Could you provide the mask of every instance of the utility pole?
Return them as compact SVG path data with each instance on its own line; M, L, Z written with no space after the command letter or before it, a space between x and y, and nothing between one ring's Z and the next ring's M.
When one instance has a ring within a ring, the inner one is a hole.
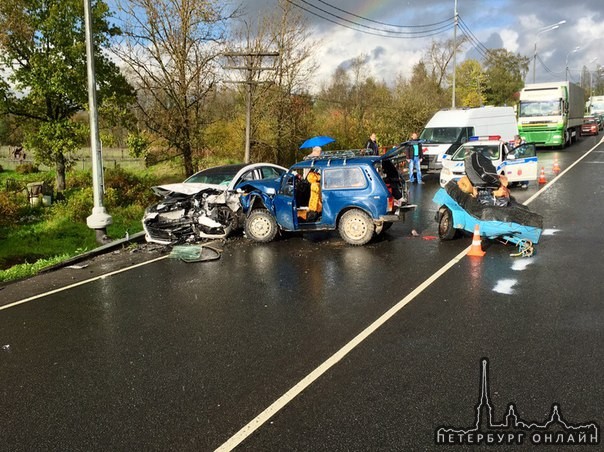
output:
M88 87L89 109L89 117L91 136L91 153L93 184L93 196L94 206L91 215L87 217L87 226L95 230L97 242L102 243L106 240L106 227L112 223L112 218L106 211L103 205L103 195L104 189L102 157L98 128L98 116L96 96L96 82L94 60L94 50L91 15L91 5L90 0L84 0L86 50L87 62Z
M456 37L457 35L458 19L457 0L455 0L454 9L454 24L453 47L453 69L452 92L452 109L456 109L456 93L455 95L456 87L456 61L457 45L457 41Z
M254 76L257 71L276 70L272 67L262 67L255 62L263 57L279 57L279 52L251 51L245 52L228 52L223 55L227 57L234 58L242 57L245 58L245 66L236 66L226 67L223 69L236 70L242 70L246 71L246 77L245 81L229 82L232 83L246 84L246 121L245 144L245 149L244 162L249 164L250 156L251 115L252 99L252 85L258 84L263 82L253 80Z

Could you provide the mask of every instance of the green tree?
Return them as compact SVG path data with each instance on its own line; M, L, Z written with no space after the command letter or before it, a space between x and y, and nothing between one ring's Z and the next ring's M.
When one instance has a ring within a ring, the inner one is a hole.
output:
M2 112L25 118L31 123L26 134L25 142L33 146L38 161L55 166L57 191L65 189L65 177L69 152L73 150L73 144L81 135L76 124L69 124L76 113L85 109L88 100L83 0L1 0L0 5L0 90L0 108ZM107 6L102 0L98 0L93 3L92 22L95 45L95 59L99 106L107 95L130 96L131 89L115 65L102 50L110 44L109 39L120 31L109 24L110 13ZM54 138L59 140L55 143L49 142Z
M524 80L529 68L529 58L521 55L510 52L505 49L489 49L487 53L484 63L485 72L487 76L487 84L485 92L488 104L498 106L515 104L515 93L519 91L524 85Z
M408 80L400 78L396 82L389 108L383 113L387 116L390 127L388 136L390 143L396 143L407 140L413 132L419 133L433 114L440 109L450 105L450 99L447 91L439 86L440 76L429 70L427 64L422 60L412 68L412 77Z
M487 77L478 61L473 59L463 61L457 68L456 77L456 95L459 107L478 107L484 105L486 100L485 92L487 80Z

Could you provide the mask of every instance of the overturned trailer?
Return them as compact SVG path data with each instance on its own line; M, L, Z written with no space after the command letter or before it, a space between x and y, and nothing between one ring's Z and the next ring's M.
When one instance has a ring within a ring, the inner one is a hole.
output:
M502 184L501 179L490 161L479 153L472 153L466 159L466 172L472 187L472 192L464 191L460 182L450 181L434 195L433 201L439 205L435 218L441 240L449 240L458 236L460 231L473 232L478 224L481 236L515 244L518 248L518 252L514 256L531 256L534 252L534 244L538 243L543 229L543 217L535 212L530 211L528 207L517 202L508 193L500 197L496 195Z

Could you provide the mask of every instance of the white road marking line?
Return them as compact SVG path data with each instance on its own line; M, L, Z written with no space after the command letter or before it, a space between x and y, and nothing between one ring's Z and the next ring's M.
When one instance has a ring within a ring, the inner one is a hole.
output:
M604 142L604 137L582 156L548 183L538 191L526 201L525 200L524 205L528 205L535 199L548 189L565 174L569 171L576 165L593 152L598 146Z
M161 256L161 257L130 266L101 275L66 286L20 300L0 307L0 311L37 299L73 288L82 285L111 276L158 261L166 258L169 256Z
M558 229L545 229L542 231L542 235L547 236L551 236L555 235L555 233L562 231Z
M218 452L229 451L233 449L253 433L321 376L337 363L381 326L444 274L454 265L460 261L469 251L472 246L469 246L421 284L409 294L371 324L364 330L285 393L215 450ZM569 167L546 185L523 204L528 205L562 176L589 154L604 140L604 138Z
M471 247L469 246L427 279L410 293L387 311L365 329L320 365L274 402L217 449L215 451L230 451L239 444L315 381L343 358L410 302L425 290L465 256Z

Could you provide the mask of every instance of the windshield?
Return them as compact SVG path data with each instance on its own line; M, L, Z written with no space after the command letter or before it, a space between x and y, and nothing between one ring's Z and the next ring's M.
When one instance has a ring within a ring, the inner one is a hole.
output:
M604 101L600 101L602 102L593 102L591 105L591 111L594 112L604 112Z
M561 113L561 100L552 100L550 101L522 101L520 104L520 111L519 116L523 117L546 116L559 116Z
M465 135L466 128L458 127L437 127L435 128L427 128L423 130L419 138L427 143L442 144L461 143L463 138L467 141L467 137ZM464 138L462 135L464 132Z
M452 156L452 160L457 161L463 161L465 157L469 155L473 152L478 152L482 154L486 157L491 160L498 160L500 152L499 149L500 148L499 144L478 144L474 145L466 144L459 148Z
M187 183L204 183L220 185L228 185L236 175L239 169L234 169L230 170L228 169L222 172L215 172L214 170L208 171L203 171L194 175L184 181Z

